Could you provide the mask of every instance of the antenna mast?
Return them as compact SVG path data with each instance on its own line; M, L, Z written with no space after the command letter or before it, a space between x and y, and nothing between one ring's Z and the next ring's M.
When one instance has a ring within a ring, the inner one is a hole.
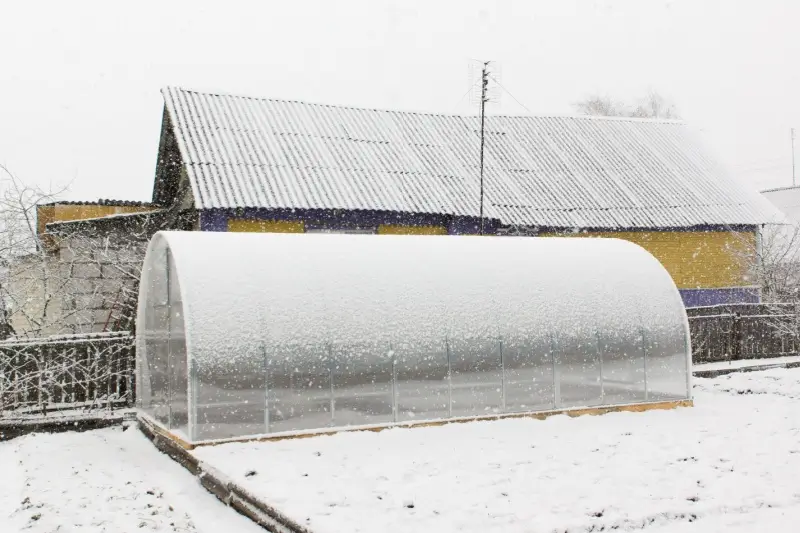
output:
M485 105L487 101L487 90L489 73L488 68L490 61L484 61L481 76L481 89L480 112L481 116L480 139L480 235L484 235L484 151L485 139L484 135L485 117Z
M795 173L795 150L794 146L795 134L795 129L791 127L791 132L792 154L792 178L793 186L797 185L796 184Z

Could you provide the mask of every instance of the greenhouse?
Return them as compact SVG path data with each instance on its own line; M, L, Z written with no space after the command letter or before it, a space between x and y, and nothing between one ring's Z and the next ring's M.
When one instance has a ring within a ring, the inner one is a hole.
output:
M142 419L189 443L258 436L271 437L366 427L614 406L645 405L690 399L691 362L688 323L678 290L660 263L642 248L622 240L514 237L159 232L149 244L142 275L137 324L137 405Z

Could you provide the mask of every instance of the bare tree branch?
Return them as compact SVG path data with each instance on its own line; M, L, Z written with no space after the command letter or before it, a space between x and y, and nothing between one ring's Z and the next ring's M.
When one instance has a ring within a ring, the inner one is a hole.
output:
M131 233L126 225L111 235L98 233L91 225L71 224L58 224L58 231L46 232L42 221L36 220L39 206L56 202L65 190L47 191L25 184L6 167L0 166L2 173L0 196L0 298L6 325L0 333L28 338L67 333L86 333L101 330L132 327L136 304L136 296L144 250L149 234L144 230Z

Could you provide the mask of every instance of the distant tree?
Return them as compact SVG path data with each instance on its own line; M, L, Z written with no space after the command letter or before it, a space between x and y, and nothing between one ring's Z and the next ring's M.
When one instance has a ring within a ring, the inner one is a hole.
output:
M631 115L635 117L650 118L679 119L680 117L674 104L656 92L652 91L645 97L641 100L633 111Z
M627 111L623 103L615 101L608 96L602 95L592 95L581 101L573 104L574 108L581 114L599 116L627 116Z
M651 91L647 96L641 99L634 105L630 105L617 101L606 95L592 95L579 102L574 103L573 106L579 113L587 115L648 118L679 119L680 117L674 104L655 91Z

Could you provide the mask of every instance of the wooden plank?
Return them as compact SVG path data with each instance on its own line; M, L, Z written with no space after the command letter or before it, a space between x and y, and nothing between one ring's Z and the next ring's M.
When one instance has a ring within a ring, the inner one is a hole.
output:
M185 447L188 443L155 424L146 415L139 415L138 420L138 427L154 444L159 449L198 478L202 486L224 503L268 531L279 533L312 533L310 529L299 524L275 508L257 498L245 489L229 479L224 474L200 461Z
M574 417L592 415L600 415L613 412L642 412L652 410L662 410L693 406L693 399L655 402L596 407L576 408L532 412L510 413L425 421L411 421L385 424L324 429L299 433L280 434L238 438L222 439L210 441L201 441L185 445L194 447L219 445L234 442L251 442L274 441L293 439L301 439L347 432L362 431L378 432L388 429L402 427L406 428L423 427L433 427L451 424L509 419L528 418L543 420L551 416L564 415ZM173 435L166 430L163 430L168 434Z

